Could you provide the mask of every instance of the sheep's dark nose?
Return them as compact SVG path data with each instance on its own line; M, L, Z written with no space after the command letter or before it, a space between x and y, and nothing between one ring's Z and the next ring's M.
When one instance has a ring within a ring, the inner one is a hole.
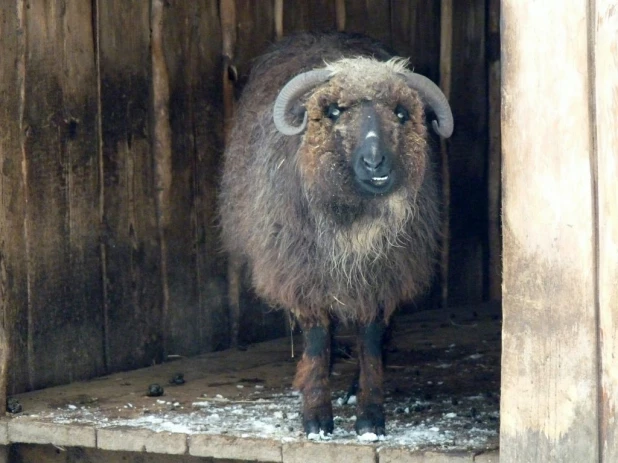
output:
M386 158L382 153L378 153L374 148L370 148L369 154L363 154L362 160L366 169L371 172L377 172L385 164Z

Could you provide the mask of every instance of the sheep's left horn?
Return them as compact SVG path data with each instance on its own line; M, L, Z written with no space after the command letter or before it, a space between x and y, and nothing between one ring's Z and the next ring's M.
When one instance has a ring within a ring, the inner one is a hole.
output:
M432 125L435 132L444 138L450 137L453 131L454 123L452 113L447 99L438 86L425 76L411 72L402 73L409 87L417 90L424 102L432 108L438 120L432 121Z
M285 135L295 135L300 133L306 128L308 116L305 110L303 121L300 126L296 126L289 124L286 120L286 116L297 99L309 90L321 83L329 79L331 72L325 69L318 70L312 70L298 75L291 79L281 90L278 95L274 104L273 113L273 120L278 131Z

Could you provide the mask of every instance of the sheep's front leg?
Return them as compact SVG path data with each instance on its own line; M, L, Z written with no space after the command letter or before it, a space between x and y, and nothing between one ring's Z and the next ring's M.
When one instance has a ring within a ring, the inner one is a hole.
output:
M330 349L331 337L328 323L321 323L313 321L301 321L301 326L303 330L305 343L303 355L298 365L294 385L303 394L303 424L306 434L323 432L328 434L333 432L333 420L330 388L329 383L330 359Z
M380 435L385 435L385 421L383 404L384 400L383 389L383 361L382 350L385 325L384 321L377 321L359 326L358 335L358 346L360 370L359 381L359 386L357 394L357 418L355 429L358 434L373 433Z

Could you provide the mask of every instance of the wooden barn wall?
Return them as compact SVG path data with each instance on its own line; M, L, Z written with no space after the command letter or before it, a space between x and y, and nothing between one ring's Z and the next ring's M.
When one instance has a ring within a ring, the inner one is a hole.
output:
M124 1L17 0L0 4L0 256L0 307L2 311L0 367L6 370L9 394L156 363L170 354L191 355L228 346L226 258L219 250L215 207L219 165L224 145L225 114L232 114L224 96L238 94L251 67L251 60L280 37L301 30L343 30L366 33L383 41L401 55L410 56L414 70L440 82L440 69L450 69L448 81L457 130L447 145L451 184L450 243L448 291L451 304L478 302L488 297L488 224L487 11L488 0L353 1L349 0L178 0ZM244 322L247 341L282 332L283 317L261 311L256 323ZM452 46L445 57L441 41L447 39ZM249 306L255 303L250 294L244 296Z
M503 103L504 278L500 461L506 463L526 461L561 462L618 462L618 376L616 366L618 331L618 191L616 187L618 156L618 0L552 0L525 4L516 0L503 0Z

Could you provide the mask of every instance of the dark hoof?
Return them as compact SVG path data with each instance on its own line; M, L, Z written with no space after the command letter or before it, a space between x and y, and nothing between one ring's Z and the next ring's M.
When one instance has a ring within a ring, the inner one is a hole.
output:
M372 404L358 411L355 429L358 435L362 435L368 433L373 433L379 436L385 435L385 419L383 409L380 405Z
M315 409L304 413L303 422L303 426L306 434L319 434L321 431L325 434L332 434L334 427L334 425L331 407L324 407L320 409Z

